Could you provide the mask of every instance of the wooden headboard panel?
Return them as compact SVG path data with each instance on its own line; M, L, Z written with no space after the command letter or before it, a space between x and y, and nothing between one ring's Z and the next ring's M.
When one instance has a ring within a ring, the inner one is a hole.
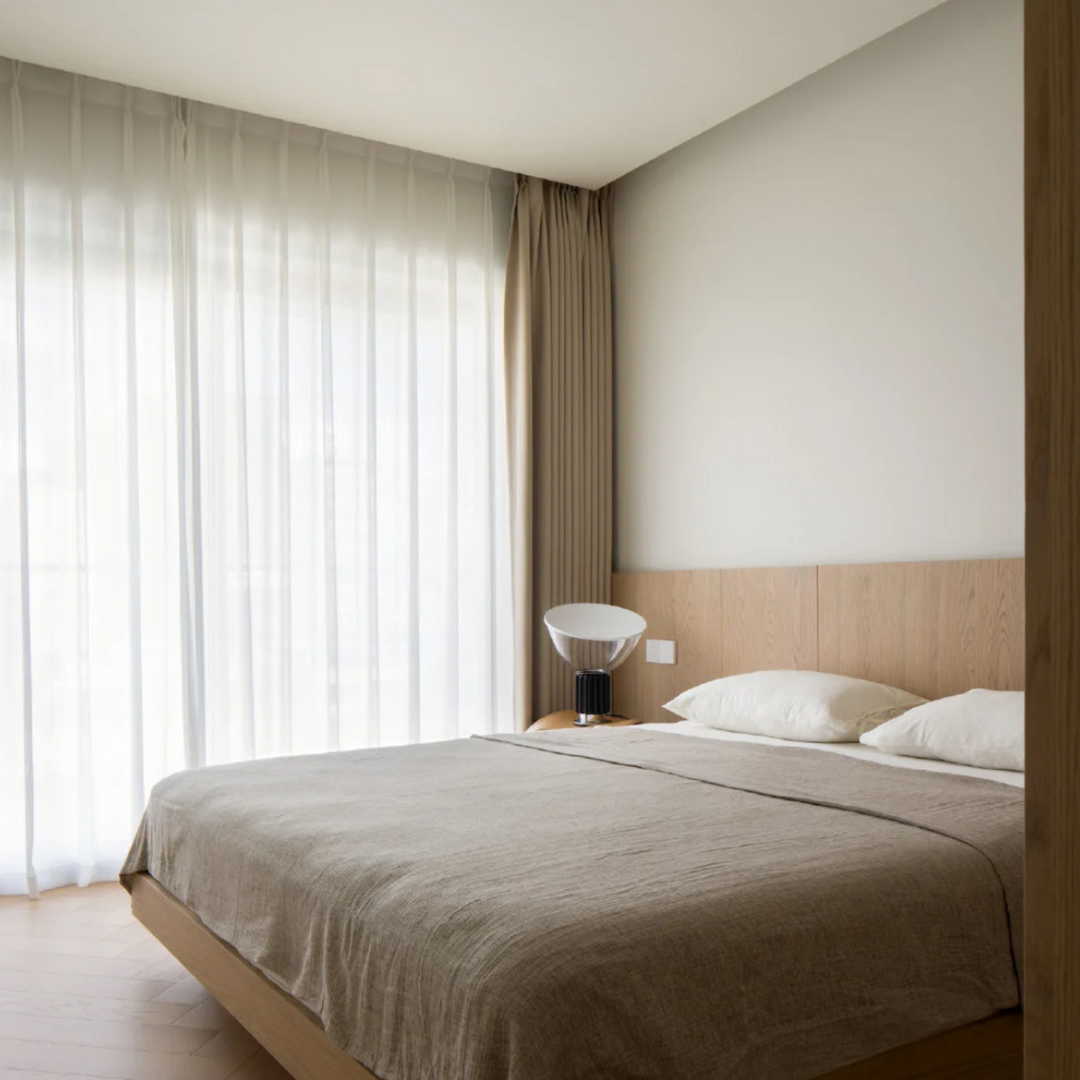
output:
M1024 689L1024 560L1007 559L761 569L624 573L613 575L613 603L640 612L648 622L646 637L676 640L676 665L646 664L643 643L614 675L614 710L649 721L674 720L661 706L684 689L710 679L752 670L790 668L829 671L891 684L932 699L975 688Z

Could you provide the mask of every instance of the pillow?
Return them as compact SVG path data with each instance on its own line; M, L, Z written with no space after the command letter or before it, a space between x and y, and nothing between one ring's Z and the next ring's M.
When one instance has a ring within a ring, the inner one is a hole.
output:
M867 731L926 700L898 689L860 679L813 671L762 671L725 677L687 690L663 707L679 717L724 730L802 741L823 742L854 742Z
M934 701L919 706L863 735L859 741L885 752L904 756L936 759L974 767L1024 771L1024 693L1020 691L996 691L976 689L963 694Z

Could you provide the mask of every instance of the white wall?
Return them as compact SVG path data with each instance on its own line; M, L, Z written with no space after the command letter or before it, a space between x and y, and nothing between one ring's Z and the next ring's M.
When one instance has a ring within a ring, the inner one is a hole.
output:
M618 181L615 208L616 445L616 568L623 570L798 564L1017 555L1023 550L1023 373L1022 0L954 0Z

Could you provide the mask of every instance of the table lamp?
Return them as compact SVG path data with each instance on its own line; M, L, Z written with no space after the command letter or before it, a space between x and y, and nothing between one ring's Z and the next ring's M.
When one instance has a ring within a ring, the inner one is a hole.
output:
M611 605L591 603L558 605L544 615L545 624L557 651L575 671L575 709L578 715L574 723L580 726L609 722L612 701L610 673L630 655L646 628L646 620L640 615L627 609Z

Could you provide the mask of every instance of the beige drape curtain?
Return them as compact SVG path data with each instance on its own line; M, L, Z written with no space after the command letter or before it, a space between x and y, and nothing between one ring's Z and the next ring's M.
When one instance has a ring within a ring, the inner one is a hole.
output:
M551 711L573 706L572 674L554 650L541 622L546 609L559 603L609 601L612 551L612 366L611 193L607 190L595 192L518 176L507 263L505 333L517 685L514 703L520 727Z

